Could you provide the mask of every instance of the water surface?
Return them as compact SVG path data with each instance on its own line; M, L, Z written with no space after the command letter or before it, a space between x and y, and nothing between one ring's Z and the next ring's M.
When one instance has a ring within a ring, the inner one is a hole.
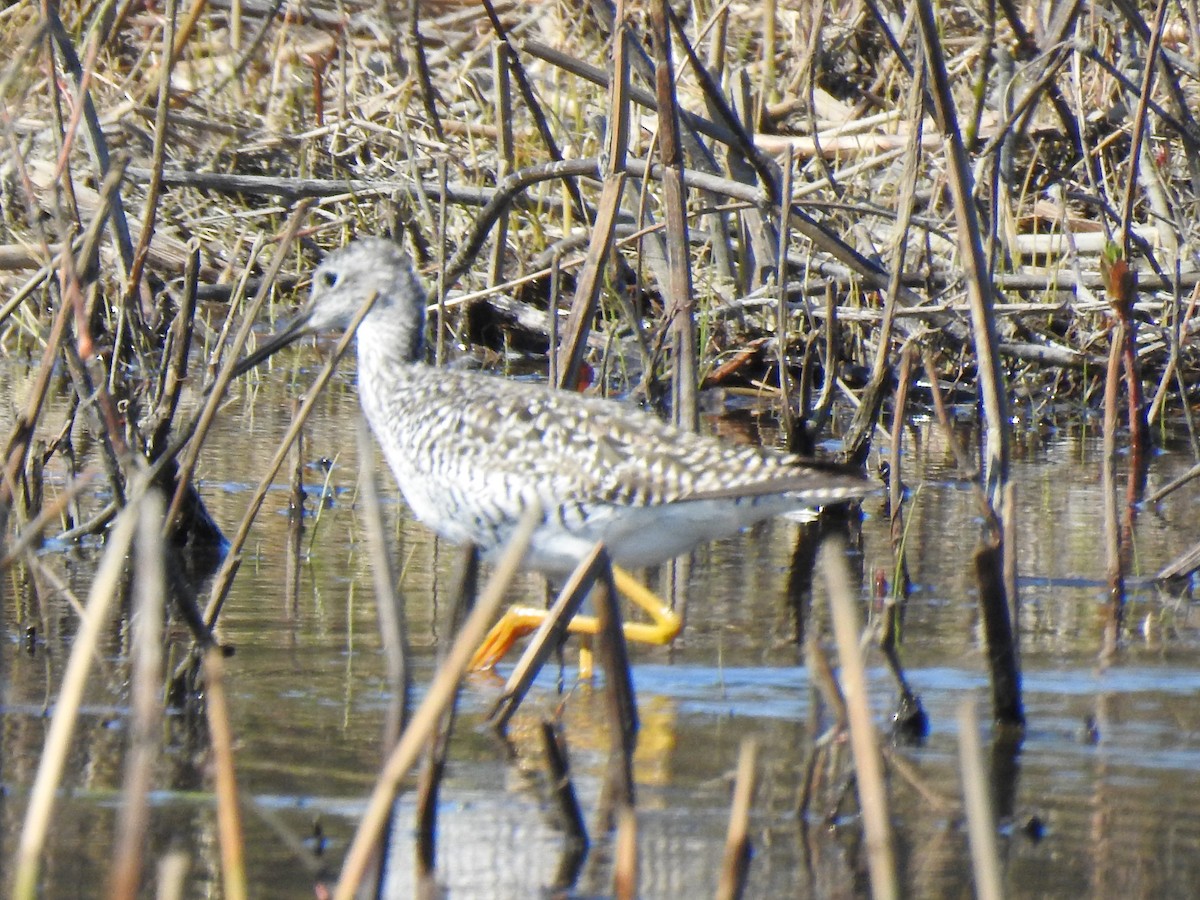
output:
M1001 851L1010 896L1189 896L1200 881L1200 663L1197 615L1188 599L1161 593L1144 578L1200 538L1200 484L1188 487L1137 516L1132 584L1119 653L1102 667L1098 656L1106 619L1098 434L1075 417L1024 429L1013 466L1018 490L1022 646L1028 737L1003 779ZM760 759L748 896L848 896L866 891L852 798L833 804L847 768L845 746L820 769L829 786L805 815L796 808L815 740L832 722L803 665L797 641L807 628L829 634L823 585L791 570L802 526L780 519L697 551L673 570L646 574L660 588L679 582L687 629L671 648L631 648L642 727L636 764L641 892L647 898L711 896L718 878L734 766L744 738L758 742ZM349 366L323 398L306 436L309 503L300 595L290 603L283 591L287 493L283 480L267 499L222 619L221 637L237 651L227 662L252 895L264 897L312 896L314 880L337 869L379 765L381 728L389 701L363 528L356 509L356 407ZM977 510L935 426L920 420L906 441L904 478L910 489L906 543L914 589L904 616L903 661L932 722L926 743L888 749L890 798L903 886L910 897L962 896L972 891L958 780L956 711L963 698L976 698L986 720L987 681L970 558L979 527ZM439 812L439 877L450 897L530 897L555 884L564 861L564 840L549 803L535 733L539 717L561 713L576 784L595 842L574 887L581 896L610 891L610 838L593 827L609 742L601 683L576 687L564 704L554 667L546 671L513 725L514 762L479 725L500 688L498 679L478 675L466 683ZM128 620L114 622L92 679L45 863L45 896L95 896L109 865L127 735ZM7 578L2 696L4 865L15 846L62 669L77 623L70 605L51 588L34 591L29 570L21 566ZM200 488L214 516L231 533L289 420L291 403L310 375L290 357L225 409L201 459ZM150 859L177 848L190 855L189 896L219 892L219 858L205 747L176 723L156 774ZM386 476L386 513L393 530L420 692L428 684L446 627L456 549L438 544L408 514ZM883 500L873 496L850 531L850 559L867 612L872 572L893 567ZM80 548L47 547L38 558L84 596L96 561L95 541ZM411 791L400 803L388 883L393 896L412 890ZM898 692L877 655L869 668L873 708L884 731ZM1154 457L1150 488L1186 470L1191 460L1177 450ZM540 604L546 591L538 578L523 575L512 599ZM5 395L19 399L27 372L14 362L4 367ZM62 422L65 387L61 386L49 424ZM738 429L755 431L759 418L742 413ZM565 681L572 684L574 656L566 654Z

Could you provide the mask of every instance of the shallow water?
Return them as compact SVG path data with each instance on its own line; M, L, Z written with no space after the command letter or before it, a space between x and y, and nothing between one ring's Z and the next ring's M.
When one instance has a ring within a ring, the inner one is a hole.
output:
M1143 578L1200 538L1200 484L1195 483L1138 516L1129 602L1119 654L1103 667L1097 661L1105 622L1098 433L1088 425L1043 422L1023 432L1014 463L1020 513L1021 629L1028 735L1011 772L997 753L1005 885L1009 896L1191 896L1200 879L1200 619L1189 600L1161 593ZM641 724L636 765L641 897L712 896L720 868L733 770L742 740L753 737L760 752L747 897L850 896L866 891L853 801L797 813L797 800L814 740L830 723L801 662L797 638L805 628L829 634L824 591L817 576L810 601L790 572L800 526L781 519L702 549L675 570L688 625L673 647L631 649ZM300 596L290 605L283 592L287 494L282 477L260 518L222 619L221 638L237 649L227 668L252 896L310 896L322 870L335 873L379 765L381 727L389 701L365 543L356 508L356 403L348 373L326 393L307 435L309 510ZM963 698L975 698L985 720L988 689L969 557L978 533L977 511L935 427L923 420L908 435L904 476L912 493L906 542L914 590L904 617L903 662L932 722L924 745L889 749L888 773L902 884L909 896L961 896L971 891L970 864L959 802L956 711ZM565 851L541 772L535 726L563 703L550 667L513 723L514 763L479 725L499 690L498 679L476 675L465 686L439 813L439 878L451 897L529 897L555 884ZM109 863L127 733L127 620L109 631L76 738L44 870L47 897L96 895ZM3 784L0 818L7 868L49 721L42 712L53 699L76 626L71 606L51 590L35 594L22 567L7 582L2 696ZM283 431L309 372L279 367L224 411L202 457L201 488L211 513L231 532ZM173 848L190 854L189 897L219 893L220 867L206 754L176 721L156 775L150 860ZM385 481L420 692L428 682L445 629L456 549L432 542ZM573 887L580 896L610 892L610 840L594 824L607 757L607 712L599 684L575 688L563 707L564 733L594 844ZM874 570L891 571L891 551L880 497L867 499L849 557L865 602ZM412 893L411 791L398 809L388 883L393 896ZM95 549L48 547L38 558L84 595L95 563ZM898 693L886 669L872 656L871 702L883 731ZM1151 490L1191 465L1178 449L1153 460ZM25 374L15 362L4 367L5 396L20 397ZM540 604L545 588L526 575L512 597ZM742 413L737 429L754 431L758 419Z

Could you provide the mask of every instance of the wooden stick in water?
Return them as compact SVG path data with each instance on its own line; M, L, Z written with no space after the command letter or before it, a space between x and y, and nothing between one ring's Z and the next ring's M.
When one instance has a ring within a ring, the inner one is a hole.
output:
M616 900L634 900L638 895L637 887L639 878L638 874L637 821L634 808L630 805L620 807L617 816L616 841L614 851L614 883L613 894Z
M739 757L721 875L716 896L718 900L737 900L743 896L751 853L748 831L750 811L756 784L757 742L748 738L742 742Z

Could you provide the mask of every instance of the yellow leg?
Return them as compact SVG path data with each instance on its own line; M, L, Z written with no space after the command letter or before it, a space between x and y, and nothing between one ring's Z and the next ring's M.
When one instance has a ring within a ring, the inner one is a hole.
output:
M651 623L624 622L623 629L626 640L659 645L667 644L677 636L682 626L681 618L661 599L620 567L612 566L614 583L619 593L644 610L651 619ZM546 615L545 610L525 606L514 606L509 608L488 634L472 658L470 668L474 670L491 668L502 658L517 639L533 632L540 626ZM598 620L593 616L575 616L567 626L570 633L595 635L599 630Z
M581 643L579 651L579 659L578 678L582 681L590 681L594 674L594 654L589 641L585 638Z

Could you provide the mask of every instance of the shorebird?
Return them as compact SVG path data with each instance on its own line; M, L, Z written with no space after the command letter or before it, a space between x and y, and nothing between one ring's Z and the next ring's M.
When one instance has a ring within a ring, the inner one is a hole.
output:
M407 255L389 240L365 237L329 254L314 272L310 296L298 315L237 366L242 372L302 335L345 329L367 300L375 300L356 333L358 394L366 417L414 517L449 542L475 544L485 559L499 554L527 508L536 500L543 512L523 564L553 577L567 575L602 540L613 564L618 590L647 611L654 624L625 623L628 638L662 644L674 639L682 624L674 612L621 568L652 566L772 516L862 497L874 487L858 473L767 449L733 444L678 429L645 412L614 401L474 372L432 367L424 361L425 291ZM516 638L537 626L543 611L515 606L500 620L474 658L475 667L486 668L498 661ZM569 630L595 633L595 619L578 616Z

